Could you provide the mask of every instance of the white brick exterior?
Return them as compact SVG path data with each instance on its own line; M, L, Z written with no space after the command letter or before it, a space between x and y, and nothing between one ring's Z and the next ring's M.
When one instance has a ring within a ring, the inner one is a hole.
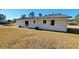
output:
M39 27L41 29L51 30L60 31L66 32L67 30L67 18L49 18L51 19L29 19L31 20L27 19L17 20L16 23L17 25L15 26L19 27L20 25L24 27L25 28L32 28ZM51 20L55 20L55 22L54 26L51 25ZM25 21L29 21L29 26L25 26ZM43 20L46 20L46 24L43 23ZM35 24L34 21L34 20L35 20Z

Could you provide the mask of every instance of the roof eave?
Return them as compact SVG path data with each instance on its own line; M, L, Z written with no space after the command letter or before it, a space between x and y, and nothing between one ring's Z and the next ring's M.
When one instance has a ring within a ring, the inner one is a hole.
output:
M73 18L70 16L66 16L68 17L46 17L34 18L23 18L26 19L37 19L48 18ZM23 20L21 19L15 19L18 20Z

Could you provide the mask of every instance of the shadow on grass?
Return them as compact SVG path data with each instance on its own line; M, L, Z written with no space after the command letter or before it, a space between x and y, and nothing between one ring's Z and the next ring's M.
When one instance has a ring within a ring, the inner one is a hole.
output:
M28 29L32 29L40 31L44 31L55 32L62 32L63 34L63 31L57 31L53 30L43 29L38 29L30 28Z
M67 31L67 33L75 34L79 34L79 29L73 28L68 28Z
M79 34L79 29L73 28L67 28L67 32L63 32L66 33L75 34ZM60 31L48 30L40 29L36 29L34 30L46 31L55 32L59 32L64 33ZM31 29L32 29L32 28L31 27Z
M5 26L12 26L14 25L8 24L0 24L0 25Z

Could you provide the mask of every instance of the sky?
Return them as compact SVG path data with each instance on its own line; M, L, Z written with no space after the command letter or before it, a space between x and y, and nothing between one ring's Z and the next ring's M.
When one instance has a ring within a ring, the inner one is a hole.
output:
M29 13L33 11L34 12L36 16L40 13L42 13L44 15L51 14L60 13L70 16L72 16L73 19L78 13L79 15L79 9L1 9L0 12L0 14L2 14L6 15L6 20L11 20L16 18L20 18L22 16L20 15L26 14L27 17Z

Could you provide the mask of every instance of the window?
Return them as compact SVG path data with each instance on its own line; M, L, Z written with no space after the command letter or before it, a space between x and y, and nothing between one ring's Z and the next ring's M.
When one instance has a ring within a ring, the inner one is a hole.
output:
M46 20L43 20L43 23L46 24Z
M27 25L28 27L29 23L28 21L27 21L25 21L25 25Z
M55 24L55 20L51 20L51 25L54 25Z
M35 20L32 22L35 23Z

